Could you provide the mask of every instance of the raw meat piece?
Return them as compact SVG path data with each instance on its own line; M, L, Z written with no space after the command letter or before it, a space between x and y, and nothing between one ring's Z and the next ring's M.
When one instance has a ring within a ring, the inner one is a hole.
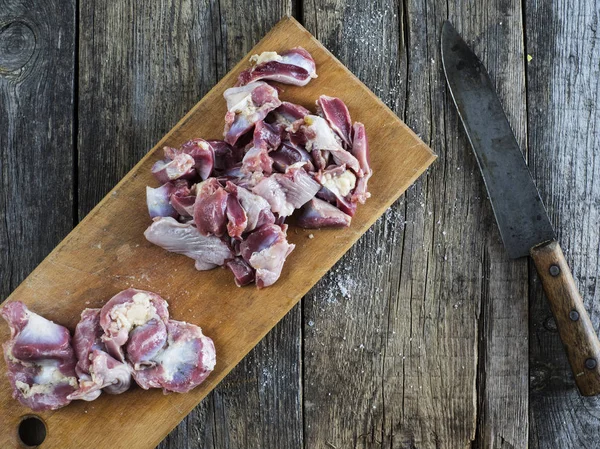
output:
M313 78L317 78L315 61L309 53L301 47L298 47L279 54L275 52L264 52L259 55L253 55L250 60L255 65L239 74L237 85L245 85L253 81L262 80L270 80L298 86L305 86Z
M327 202L314 197L307 203L303 207L296 221L297 225L303 228L322 228L331 227L335 228L348 227L351 221L351 217L340 210L338 208Z
M299 208L316 195L321 186L302 168L303 163L299 163L289 167L285 174L275 174L274 176L285 192L286 200L294 206L295 210Z
M269 152L278 148L281 143L281 133L284 129L273 126L263 121L261 121L256 123L253 134L253 147L264 148Z
M164 393L171 392L185 393L202 383L214 368L216 361L216 354L213 341L208 337L204 336L200 327L182 321L168 320L167 325L168 338L165 347L152 358L152 366L134 371L133 375L136 382L142 389L157 388L162 388Z
M282 62L289 64L295 65L303 68L310 74L311 78L317 78L316 69L316 64L314 60L308 51L301 47L296 47L289 50L285 51L280 54L283 58Z
M358 179L352 198L354 202L359 201L362 205L371 196L367 189L367 184L369 179L372 175L372 170L370 166L369 153L369 148L364 125L359 122L355 122L353 129L354 138L352 146L352 153L359 162L361 169L364 174L364 177Z
M236 195L230 194L227 199L227 217L228 221L227 226L227 231L229 236L239 240L242 240L242 233L247 229L248 219L246 212L242 207Z
M168 217L163 218L156 218L153 223L144 233L147 240L156 245L168 251L185 255L196 261L195 267L199 270L208 270L224 264L226 260L234 257L232 252L228 245L216 236L203 236L191 223L178 223L175 219Z
M321 188L317 194L316 193L316 198L322 199L323 200L331 204L336 204L337 200L336 196L329 190L325 187L321 187Z
M147 366L155 355L161 350L165 343L167 334L165 322L161 319L155 318L142 325L135 327L130 333L126 348L127 360L133 365L134 369L140 369L141 366Z
M181 153L174 155L174 159L170 160L171 159L160 160L155 163L152 168L152 172L158 181L163 184L181 178L190 179L197 175L194 168L195 162L191 155Z
M175 218L179 215L170 202L170 197L175 191L174 183L168 182L157 188L146 187L147 207L151 218L160 217L165 217L169 216Z
M178 193L176 193L171 196L171 204L174 209L177 213L183 217L193 217L194 207L196 196L192 195L183 196Z
M291 166L300 162L304 162L303 167L306 171L311 172L315 170L310 156L303 148L297 147L288 141L284 141L278 150L271 152L270 155L273 161L273 167L280 172L284 172Z
M205 236L214 235L218 237L223 236L227 231L226 210L228 193L225 191L216 178L211 178L196 186L196 197L194 207L194 221L197 228L200 233Z
M170 147L165 147L165 156L170 159L175 159L179 155L183 153L192 157L194 161L194 168L203 181L211 175L214 166L215 158L215 153L213 147L205 140L200 138L196 138L185 143L177 150Z
M69 395L77 388L77 379L75 371L76 360L71 344L71 338L68 330L64 327L54 323L32 312L21 302L14 301L5 304L0 310L0 314L8 323L11 333L11 339L3 344L4 356L8 371L8 377L13 389L13 397L34 411L55 410L70 403Z
M186 180L177 180L173 182L175 189L170 196L170 204L179 215L184 218L191 218L193 215L194 205L196 197L190 188Z
M241 243L240 248L243 259L255 270L256 283L258 288L268 287L277 281L281 274L282 268L287 256L292 252L296 246L287 242L286 235L282 227L274 224L269 224L261 227L249 235L246 240Z
M285 174L277 173L259 182L252 190L252 192L264 198L269 204L272 211L282 217L291 215L295 209L299 208L313 197L319 191L320 186L305 170L301 168L302 163L289 167Z
M325 150L320 150L314 149L311 151L311 155L317 170L321 170L325 169L328 165L329 161L330 152Z
M81 318L76 327L73 339L73 346L77 360L76 370L78 377L89 373L89 369L91 362L89 357L91 352L96 349L105 350L105 346L101 339L104 332L100 324L100 309L85 308L81 314Z
M243 187L247 189L251 189L259 183L265 176L262 172L258 171L248 173L242 170L241 166L227 170L228 176L223 176L218 178L219 182L230 182L238 186Z
M244 232L249 232L265 224L270 224L275 222L275 217L271 211L269 203L262 197L251 192L243 187L227 182L227 189L231 195L236 197L246 214L247 222Z
M321 152L325 150L330 152L337 165L347 164L345 165L351 169L361 178L362 174L358 160L341 146L340 140L328 124L326 120L321 117L313 115L307 115L304 119L293 123L287 130L291 132L301 132L307 140L305 146L307 151L317 150Z
M333 166L316 174L316 178L321 184L324 187L336 197L336 205L341 211L353 217L356 210L356 202L352 200L352 193L357 183L357 178L352 172L346 169L345 165Z
M134 329L146 325L150 322L159 321L166 322L169 318L167 302L158 295L151 292L130 288L113 296L102 308L100 312L100 325L104 331L101 339L104 343L108 353L119 361L124 362L125 358L123 348L129 341ZM153 351L156 345L161 345L159 340L166 340L166 330L154 326L154 333L147 332L137 336L136 347L143 347L148 351ZM136 355L138 359L142 358L138 351ZM172 220L172 218L162 218L161 220Z
M237 257L231 260L226 263L226 265L232 272L234 276L234 280L237 286L240 287L247 285L255 281L255 270L245 261L241 257Z
M231 145L235 145L238 140L243 134L252 129L255 124L265 118L269 112L278 107L281 103L276 89L264 82L258 81L239 87L229 88L224 93L224 97L227 102L227 107L228 111L225 117L225 127L224 134L226 142Z
M268 175L272 174L272 169L273 161L269 155L266 146L258 146L256 147L252 147L245 155L242 162L241 172L244 174L251 174L256 172Z
M352 217L355 215L357 207L357 203L351 199L353 197L344 197L340 198L336 198L336 206L342 211Z
M274 176L263 178L252 190L252 192L260 196L268 202L272 211L280 216L286 217L291 215L295 209L294 206L287 201L285 192Z
M345 165L333 166L325 170L318 173L316 177L323 187L327 188L331 192L338 198L342 197L346 197L352 192L355 187L357 178L351 171L347 170Z
M213 147L215 156L214 169L220 171L226 170L241 161L243 154L242 150L237 147L233 147L224 141L218 140L209 140L208 143Z
M100 309L84 309L81 315L81 320L77 325L73 339L73 346L78 360L76 368L76 372L79 378L79 386L78 390L69 395L69 399L76 399L90 401L96 399L103 390L110 394L119 394L127 390L131 383L131 377L130 368L124 363L118 361L109 355L101 338L104 332L100 324Z
M352 121L347 107L341 99L324 95L321 95L316 103L319 111L327 121L330 126L337 134L347 146L348 149L352 144L351 134L352 132Z
M275 123L283 124L287 126L291 125L295 121L302 119L306 116L312 114L309 110L300 105L288 102L283 101L280 106L271 112L270 116L272 116Z
M128 390L131 384L131 369L127 364L118 361L105 352L100 350L95 349L89 355L91 362L89 369L90 374L82 374L79 378L79 389L69 395L69 399L90 401L94 400L104 391L110 394L120 394Z

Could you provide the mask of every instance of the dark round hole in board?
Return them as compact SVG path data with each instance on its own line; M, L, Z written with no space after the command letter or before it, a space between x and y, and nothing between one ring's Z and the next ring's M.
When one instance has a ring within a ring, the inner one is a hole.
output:
M18 428L19 438L23 444L29 447L35 447L40 445L46 439L46 427L43 421L37 416L30 415L25 417L20 423Z

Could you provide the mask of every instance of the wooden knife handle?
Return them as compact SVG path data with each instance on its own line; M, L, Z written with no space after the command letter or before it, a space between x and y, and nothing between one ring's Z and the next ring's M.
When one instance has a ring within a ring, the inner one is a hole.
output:
M595 332L588 314L584 307L582 299L560 246L555 240L531 249L531 256L541 279L544 290L548 299L564 346L573 372L576 384L581 394L585 396L596 395L600 393L600 342Z

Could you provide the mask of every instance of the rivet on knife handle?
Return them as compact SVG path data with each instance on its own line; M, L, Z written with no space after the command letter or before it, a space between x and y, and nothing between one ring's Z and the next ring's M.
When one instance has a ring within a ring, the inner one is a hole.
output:
M555 240L531 249L531 255L542 282L543 287L549 302L574 375L575 381L582 395L588 396L600 394L600 342L595 332L588 314L584 307L582 299L560 246Z

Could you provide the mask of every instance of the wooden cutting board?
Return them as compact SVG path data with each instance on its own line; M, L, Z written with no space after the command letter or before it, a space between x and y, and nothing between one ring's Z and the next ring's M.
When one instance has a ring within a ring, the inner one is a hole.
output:
M61 410L36 414L46 423L47 437L40 447L61 449L76 448L154 448L223 378L309 290L436 158L432 151L365 86L293 18L284 18L253 48L251 52L206 95L124 178L52 252L7 299L23 301L34 311L73 330L84 307L100 307L117 292L131 286L158 292L170 303L170 317L199 325L214 340L217 352L216 369L202 385L190 393L164 395L160 390L146 391L136 387L119 396L103 395L94 402L76 401ZM348 105L353 120L364 122L369 140L374 173L369 185L372 196L365 205L360 205L350 228L339 230L304 230L291 227L287 236L297 247L285 264L281 278L274 286L259 291L253 286L238 289L229 270L196 271L192 260L180 255L171 254L145 241L143 232L151 222L146 209L145 185L158 186L150 172L151 165L162 156L163 145L177 146L194 137L221 139L226 109L222 94L225 89L234 85L238 73L248 66L249 56L264 51L280 51L301 45L314 56L319 76L305 87L285 86L281 98L314 110L314 103L320 94L341 97ZM18 428L22 418L33 413L12 398L5 363L0 360L0 448L20 447ZM0 321L0 341L9 339L8 325Z

